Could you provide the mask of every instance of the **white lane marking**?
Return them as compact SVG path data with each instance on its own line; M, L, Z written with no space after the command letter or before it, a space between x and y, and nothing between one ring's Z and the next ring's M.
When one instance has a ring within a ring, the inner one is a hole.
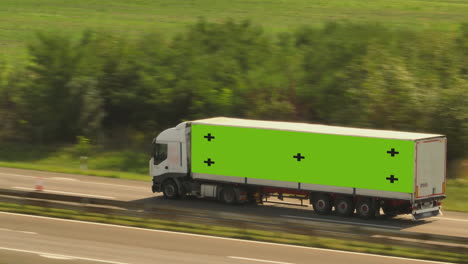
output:
M35 234L33 235L37 234L36 232L26 231L13 230L4 228L0 228L0 231L4 231L17 232L28 234Z
M96 195L90 194L76 193L72 192L68 192L53 190L46 190L42 192L49 193L66 194L77 195L93 197L99 198L110 199L116 199L115 197L105 196ZM20 187L12 187L15 189L26 190L30 191L34 191L36 190L32 188Z
M39 254L39 256L52 259L69 260L74 260L74 258L69 256L53 254Z
M244 260L259 262L271 263L278 264L293 264L295 263L284 262L274 261L258 259L250 258L241 257L231 256L227 256L228 258Z
M468 220L462 219L453 218L439 217L434 217L435 219L448 220L453 221L468 222Z
M82 183L86 183L99 185L114 186L119 187L126 188L141 189L149 191L151 189L150 187L146 188L142 187L129 186L117 184L102 183L96 182L85 181L81 181Z
M82 181L77 179L61 177L43 177L44 180L64 180L77 181L81 183L89 184L102 185L119 187L126 188L141 189L146 190L150 190L150 188L131 186L124 185L118 184L103 183L90 181ZM17 174L1 173L0 174L0 175L17 176L22 177L33 178L37 178L38 176L21 175ZM93 176L85 175L83 176L94 177L99 177L97 176Z
M365 223L361 223L346 221L342 221L325 219L321 219L304 217L295 216L287 215L279 215L282 217L299 219L316 221L321 222L327 222L343 224L348 224L365 226L383 228L396 229L400 229L400 227L389 226L383 225L369 224Z
M161 230L149 229L134 227L100 223L66 219L56 218L23 214L6 212L1 212L0 210L0 214L19 216L42 219L59 221L76 223L94 225L110 227L126 229L142 231L151 232L170 234L203 238L217 239L222 240L233 241L245 243L259 244L266 245L295 248L328 252L347 254L354 255L367 256L410 261L430 263L441 264L454 264L449 262L442 262L427 260L407 258L403 257L399 257L380 255L365 253L345 251L340 250L311 247L294 245L282 244L270 242L255 241L221 237L195 234Z
M128 263L113 261L98 259L82 257L73 256L67 255L63 255L45 252L35 251L20 249L10 248L4 247L0 247L0 250L4 250L18 252L36 254L40 256L47 256L51 257L52 256L60 257L63 259L67 258L68 259L72 259L85 260L89 261L106 263L115 264L128 264Z
M2 173L0 173L1 175L14 176L22 177L33 178L37 178L34 176L22 175L16 174Z
M36 235L38 234L36 232L26 231L16 231L19 232L27 234Z
M58 180L73 181L79 181L79 180L71 178L59 177L50 177L52 178L48 178L54 180Z

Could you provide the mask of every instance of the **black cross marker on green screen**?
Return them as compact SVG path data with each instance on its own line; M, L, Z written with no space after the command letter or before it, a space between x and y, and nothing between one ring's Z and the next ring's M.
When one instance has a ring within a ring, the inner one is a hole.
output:
M203 137L209 140L207 141L210 141L215 138L215 137L210 134L212 133L208 133L208 135Z
M208 166L212 166L210 165L215 164L214 160L213 162L209 157L208 160L204 161L204 164L205 162Z
M305 159L305 158L303 155L302 157L300 153L299 153L295 156L292 157L298 160L296 161L301 161L301 159Z
M390 155L393 157L397 154L398 154L400 153L394 150L396 149L393 148L389 151L387 151L388 154L392 154Z
M394 175L390 175L390 177L388 177L385 179L391 181L389 182L393 184L395 182L393 181L398 181L398 178L395 178Z

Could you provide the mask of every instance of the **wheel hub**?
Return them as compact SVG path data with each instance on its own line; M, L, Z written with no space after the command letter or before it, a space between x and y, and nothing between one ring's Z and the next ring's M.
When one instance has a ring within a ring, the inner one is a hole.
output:
M320 209L323 209L325 206L325 202L323 200L319 200L317 203L317 207Z
M225 193L224 197L226 201L230 202L231 200L232 202L233 196L230 192L226 192L228 193Z
M173 186L172 185L168 185L165 190L166 190L167 195L171 196L173 195L175 191Z
M369 211L369 207L366 205L362 205L361 207L361 211L365 213Z

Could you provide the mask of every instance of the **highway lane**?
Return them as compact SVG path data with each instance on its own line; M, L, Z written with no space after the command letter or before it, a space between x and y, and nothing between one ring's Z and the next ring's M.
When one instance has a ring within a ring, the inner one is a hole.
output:
M347 263L374 264L392 264L396 262L408 264L437 263L436 262L389 257L358 253L302 247L233 239L136 228L42 217L0 212L0 263L107 263L111 264L180 263L198 263L209 264L228 263L235 264L258 263L285 264L318 263L338 264Z
M169 206L176 208L189 208L193 210L211 210L220 212L249 214L259 216L279 217L290 218L299 217L306 220L369 226L373 226L381 228L396 229L407 231L438 234L455 236L468 237L468 213L446 212L442 216L414 222L407 216L401 216L394 219L388 219L381 217L375 220L365 221L355 218L343 218L331 215L327 216L316 215L309 207L300 207L277 204L228 206L212 200L189 198L185 200L166 200L160 194L156 195L151 192L151 182L146 182L88 176L4 168L0 168L0 188L27 190L34 190L38 177L42 178L44 188L46 192L55 192L73 195L77 195L130 201L139 200L151 203Z
M38 171L13 169L0 167L0 187L23 190L34 190L38 182L44 187L45 191L73 195L79 195L107 199L130 200L140 199L152 194L151 189L151 183L149 182L116 179L112 178L78 175Z

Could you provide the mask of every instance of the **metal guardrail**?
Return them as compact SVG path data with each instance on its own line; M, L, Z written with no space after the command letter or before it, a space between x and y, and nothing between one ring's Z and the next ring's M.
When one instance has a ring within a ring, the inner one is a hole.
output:
M426 249L459 253L465 253L468 249L468 238L442 235L407 232L396 230L385 230L373 227L357 226L346 224L333 224L321 222L314 222L297 219L282 219L205 210L189 210L140 202L112 200L106 199L37 192L4 189L0 189L0 201L54 208L74 210L111 215L117 215L185 222L204 224L211 224L238 228L288 232L288 233L363 241L380 244L404 246L421 249Z

